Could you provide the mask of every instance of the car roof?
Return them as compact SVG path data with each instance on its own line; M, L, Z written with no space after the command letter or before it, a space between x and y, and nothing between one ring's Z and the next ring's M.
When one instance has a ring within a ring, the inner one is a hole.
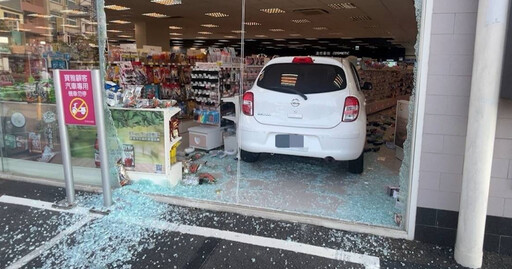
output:
M268 62L267 65L281 63L292 63L293 59L296 57L310 57L312 58L314 63L319 64L327 64L339 66L341 67L345 61L348 61L342 57L341 62L338 57L338 59L326 57L310 56L284 56L286 57L281 57L275 58Z

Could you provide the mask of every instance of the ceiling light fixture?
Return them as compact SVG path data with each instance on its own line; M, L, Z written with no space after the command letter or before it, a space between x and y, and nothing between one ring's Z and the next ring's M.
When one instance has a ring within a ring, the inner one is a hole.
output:
M184 34L172 32L170 33L169 34L169 35L174 36L181 36Z
M164 14L152 12L153 13L146 13L142 14L142 15L150 17L159 18L168 18L169 16Z
M128 24L132 22L121 20L114 20L109 22L112 22L110 23L123 24Z
M349 18L353 21L368 21L372 20L371 17L367 16L354 16Z
M164 5L177 5L182 4L182 0L151 0L151 2Z
M83 11L77 10L69 9L66 9L59 11L64 14L77 15L84 15L88 13Z
M44 18L49 19L47 18L51 18L54 16L50 15L46 15L34 13L32 14L26 15L30 17Z
M38 29L49 30L53 30L53 28L51 27L39 26L34 27Z
M223 43L231 42L228 40L222 39L217 41L221 42L225 42Z
M217 28L220 26L213 24L203 24L200 26L207 28Z
M244 33L246 33L246 31L238 30L235 30L231 31L231 32L239 34Z
M201 36L197 36L199 37L195 37L195 39L207 39L207 37Z
M274 32L284 32L285 30L278 28L272 28L274 29L269 29L269 31Z
M116 11L121 11L130 10L130 8L128 7L117 5L107 5L103 7L106 9L108 9Z
M207 16L218 18L222 18L227 17L230 15L220 12L211 12L209 13L205 13L206 17Z
M227 35L223 37L227 38L238 38L236 36L230 35Z
M119 30L115 30L111 29L113 30L107 30L107 32L115 33L119 33L123 32Z
M333 9L355 9L356 7L353 3L349 3L347 2L345 3L338 3L328 4L329 7Z
M260 38L265 38L269 36L265 35L255 35L255 37Z
M175 26L169 26L169 29L174 30L181 30L182 28L183 27Z
M184 39L182 38L174 37L170 39L175 40L180 40L180 41Z
M244 24L248 26L259 26L262 24L258 22L245 22Z
M312 22L307 19L294 19L292 20L291 21L298 24L307 23L308 23Z
M198 34L206 35L210 35L214 33L210 32L198 32Z
M118 35L118 37L123 38L134 38L132 36L126 35Z
M260 11L268 14L282 14L287 12L279 8L267 8L265 9L260 9Z
M295 37L299 37L302 35L300 34L289 34L290 36Z
M62 24L63 27L72 28L78 28L80 27L76 25L66 24Z
M277 38L279 39L273 39L276 41L285 41L287 40L283 39Z

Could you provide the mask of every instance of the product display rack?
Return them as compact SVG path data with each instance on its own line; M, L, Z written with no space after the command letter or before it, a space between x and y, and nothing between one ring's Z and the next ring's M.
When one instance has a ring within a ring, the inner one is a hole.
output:
M146 171L141 171L137 168L137 164L134 165L134 169L124 166L128 169L128 174L132 180L149 179L158 184L166 185L166 183L173 185L178 184L182 177L182 163L180 162L171 163L171 151L174 146L182 140L181 136L172 139L170 125L171 119L177 115L180 111L180 109L176 107L164 108L132 108L110 107L109 109L112 111L128 112L133 111L139 112L162 113L163 115L163 125L158 128L163 131L163 142L161 136L155 137L156 136L147 137L148 131L141 127L136 127L136 134L131 134L127 137L120 137L121 142L124 144L131 143L135 144L150 143L163 143L163 147L164 151L163 160L164 163L161 171L156 171L153 173ZM137 163L137 154L145 151L147 147L141 145L142 149L135 149L134 156L134 162ZM142 137L133 137L138 135ZM122 127L118 129L122 131Z

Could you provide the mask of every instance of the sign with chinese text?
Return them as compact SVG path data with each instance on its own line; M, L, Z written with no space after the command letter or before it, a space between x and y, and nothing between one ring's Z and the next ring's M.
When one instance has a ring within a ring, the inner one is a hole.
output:
M90 71L78 70L60 70L60 85L62 93L62 99L65 119L65 123L71 125L95 125L95 119L94 104L92 84L92 76Z

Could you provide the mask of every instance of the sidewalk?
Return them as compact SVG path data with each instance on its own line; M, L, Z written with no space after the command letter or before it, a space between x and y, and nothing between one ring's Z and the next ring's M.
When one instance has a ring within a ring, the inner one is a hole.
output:
M453 249L410 241L386 238L377 236L353 233L298 223L289 223L251 217L230 213L214 212L159 203L129 188L122 188L113 193L115 203L109 215L92 214L87 211L92 207L101 207L102 195L87 193L78 193L79 206L68 212L61 212L51 208L52 203L64 198L64 189L27 183L0 180L0 268L205 268L460 268L453 262ZM485 252L483 268L512 268L512 257Z

